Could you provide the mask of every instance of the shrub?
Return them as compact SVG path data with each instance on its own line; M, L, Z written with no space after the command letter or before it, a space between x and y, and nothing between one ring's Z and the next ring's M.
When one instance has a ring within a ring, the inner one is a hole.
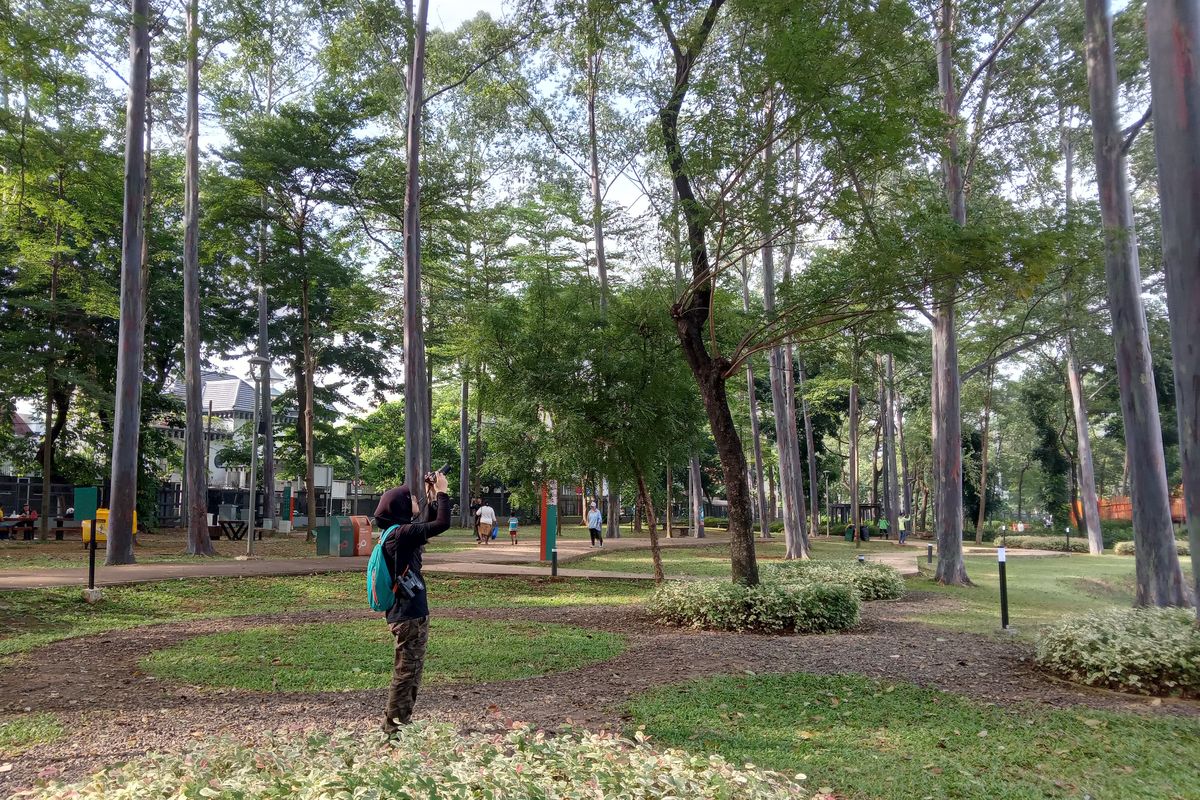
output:
M728 528L729 521L727 517L706 516L704 519L704 526L707 528L720 528L724 529Z
M853 587L861 601L892 600L902 597L905 589L905 583L897 570L885 564L869 563L808 561L795 560L762 564L760 570L764 579L785 583L847 584Z
M787 584L771 581L754 586L718 581L677 581L666 583L656 589L649 602L650 611L661 621L680 626L731 631L818 633L843 630L857 624L860 604L856 592L848 585Z
M1131 556L1135 554L1135 545L1133 541L1121 541L1116 544L1113 549L1116 555L1120 555ZM1181 556L1189 556L1191 551L1188 540L1177 539L1175 542L1177 554Z
M768 523L768 530L773 533L779 533L784 531L784 523L781 519ZM761 522L755 522L752 526L752 531L761 532L762 528Z
M1004 546L1006 541L1008 547L1034 549L1061 552L1067 552L1065 537L1037 536L1023 535L1013 536L1009 535L1006 539L998 538L993 542L996 546ZM1089 552L1086 536L1072 536L1070 542L1070 552Z
M1102 611L1066 620L1045 630L1039 638L1036 657L1039 664L1050 671L1082 684L1144 694L1200 696L1200 629L1195 628L1193 611L1177 608L1140 608Z
M225 744L183 755L151 756L99 773L76 786L53 785L24 794L29 798L73 797L82 800L230 797L258 800L304 797L505 798L547 797L662 798L680 797L769 800L812 796L795 780L751 766L739 768L719 756L693 755L681 750L652 748L640 732L631 740L611 735L586 733L549 736L522 725L505 734L461 736L445 724L420 723L407 727L391 742L347 733L292 742L278 740L266 746L250 748Z
M1124 541L1132 541L1134 537L1132 521L1127 520L1101 520L1101 527L1104 544L1106 549L1114 548L1117 543Z

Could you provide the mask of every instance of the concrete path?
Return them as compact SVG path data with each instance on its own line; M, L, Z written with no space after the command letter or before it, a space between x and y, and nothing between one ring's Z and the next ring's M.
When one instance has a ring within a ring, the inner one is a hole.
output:
M260 559L250 560L216 559L204 562L138 564L118 566L96 566L96 586L103 586L200 577L236 577L290 575L348 572L366 572L368 557L311 557L291 559ZM426 552L424 570L430 572L477 575L551 576L551 568L531 565L540 557L538 542L516 544L498 542L456 552ZM87 586L87 568L37 569L25 570L0 570L0 591L70 586L78 587ZM608 578L641 580L653 578L647 574L560 568L558 575L565 577ZM586 540L559 540L559 562L566 563L596 552ZM727 542L727 537L710 537L700 540L687 538L665 539L660 542L664 548L705 546ZM647 538L606 540L604 552L645 549L650 546Z

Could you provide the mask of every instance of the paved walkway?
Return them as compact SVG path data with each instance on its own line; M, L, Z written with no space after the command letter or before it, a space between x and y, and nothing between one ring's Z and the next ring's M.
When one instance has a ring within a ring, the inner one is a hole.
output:
M200 577L239 577L351 572L366 572L368 557L309 557L311 558L242 560L216 559L209 562L155 563L96 567L96 586L103 586ZM540 555L538 542L514 544L496 543L455 552L427 552L424 558L426 572L478 575L551 576L551 567L534 566ZM88 572L86 568L0 570L0 590L8 590L73 586L86 586ZM653 578L647 574L564 568L557 573L564 577L609 578L642 580ZM559 540L559 563L566 563L596 552L586 540ZM710 536L704 539L678 538L661 540L664 548L705 546L727 542L727 537ZM650 547L647 538L606 540L605 551L638 550Z

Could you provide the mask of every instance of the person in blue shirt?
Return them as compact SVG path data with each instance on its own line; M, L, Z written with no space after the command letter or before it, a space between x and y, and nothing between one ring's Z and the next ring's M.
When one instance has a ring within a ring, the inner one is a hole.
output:
M603 547L603 536L602 532L603 524L603 517L595 503L591 504L587 522L591 539L591 546L598 546Z
M509 521L509 531L512 543L514 545L518 544L518 537L519 519L515 514L510 516Z

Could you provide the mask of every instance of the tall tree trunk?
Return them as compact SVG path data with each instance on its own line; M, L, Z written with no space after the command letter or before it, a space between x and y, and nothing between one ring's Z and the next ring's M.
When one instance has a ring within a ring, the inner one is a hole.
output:
M1174 541L1158 407L1141 288L1131 203L1127 187L1122 135L1118 125L1117 76L1113 52L1111 9L1107 0L1085 0L1087 66L1099 200L1105 233L1105 266L1127 450L1130 462L1138 605L1170 606L1187 604L1184 582Z
M589 173L592 208L592 225L597 268L600 284L600 309L602 317L606 315L609 290L604 238L602 194L602 184L599 165L597 124L596 123L596 105L602 56L598 48L588 53L587 98L589 165ZM588 39L594 45L598 43L594 40Z
M1194 597L1200 616L1200 196L1196 193L1200 183L1200 78L1200 12L1193 1L1157 0L1147 5L1147 34L1149 43L1155 141L1158 167L1167 298L1170 324L1185 505L1192 563Z
M53 368L56 357L57 329L57 300L61 257L59 251L62 239L62 222L55 222L55 253L50 257L51 275L49 298L49 317L50 327L45 368L46 388L45 398L44 431L41 456L42 470L42 497L39 524L39 538L47 539L52 511L52 484L54 468L54 412L56 385ZM64 185L61 170L58 179L58 196L60 203L64 198Z
M757 501L757 510L761 527L761 536L765 539L771 538L767 511L763 472L763 451L755 383L752 360L747 358L746 367L748 401L754 459L754 479ZM743 257L742 278L743 309L748 314L750 310L749 295L749 268Z
M620 538L620 525L621 503L620 497L615 482L609 480L609 493L607 498L606 531L606 538L612 539L616 539Z
M808 537L808 514L803 475L804 470L799 447L799 431L797 419L796 399L797 395L794 377L795 367L791 343L784 346L785 396L788 406L788 437L792 453L797 511L797 537L794 558L807 559L810 554L810 543Z
M215 556L207 525L207 489L205 471L201 362L201 314L198 248L199 206L199 58L198 49L199 37L198 0L189 0L187 7L186 32L187 49L186 82L187 87L186 114L184 240L183 288L184 299L185 416L185 481L188 506L186 511L188 529L187 554Z
M314 537L317 516L315 476L315 438L314 434L315 410L314 398L315 390L315 360L313 350L309 301L310 288L307 270L301 281L302 331L302 342L304 365L303 380L305 389L303 403L305 467L305 480L307 499L307 530L306 541ZM304 245L301 237L299 249L301 264L304 260Z
M460 412L459 416L460 432L459 440L460 450L459 501L460 513L460 526L464 528L470 528L472 519L469 496L470 478L469 397L469 381L467 377L467 369L464 364L460 393Z
M983 530L986 514L989 441L989 427L993 386L994 367L990 364L987 369L987 384L981 430L981 456L980 479L978 491L979 503L978 512L975 529L975 543L981 546L983 542Z
M870 502L878 509L881 505L880 481L885 471L881 463L881 446L883 441L884 409L885 402L883 396L884 388L882 374L880 374L877 389L876 405L877 413L872 454L871 473L871 485ZM879 356L876 356L877 372L881 373Z
M767 465L767 475L769 496L768 501L770 509L770 515L772 520L776 520L779 518L776 491L775 470L772 465Z
M963 560L962 539L962 462L960 380L955 317L956 286L954 281L947 279L934 289L933 360L932 391L933 419L932 433L935 518L938 560L935 578L939 583L950 585L970 585ZM959 107L954 71L955 0L942 0L938 33L938 71L941 96L941 109L945 119L947 138L942 160L945 190L953 223L960 228L966 224L966 208L958 141Z
M903 409L903 399L895 390L893 385L893 410L897 447L900 455L903 514L907 517L913 517L913 479L910 478L909 461L904 438Z
M669 538L671 534L673 522L673 511L672 507L673 499L673 480L672 469L669 463L665 466L665 521L664 528Z
M800 359L798 363L799 375L799 394L806 440L809 499L809 512L811 519L809 534L815 536L819 528L818 488L816 462L815 441L805 387L806 375L804 360Z
M859 470L858 459L859 439L859 408L857 375L854 375L850 389L849 406L849 470L850 520L853 527L853 537L857 547L860 543L860 532L861 516L859 492ZM857 372L856 367L853 372Z
M704 509L704 493L699 456L693 456L689 462L690 500L691 529L695 538L706 538L705 532Z
M1087 533L1090 554L1102 554L1104 549L1102 530L1099 518L1099 511L1088 419L1087 400L1083 390L1079 366L1072 335L1067 333L1067 358L1068 374L1076 432L1077 448L1077 460L1079 467L1079 484L1084 521Z
M140 372L143 349L142 321L144 316L140 265L143 234L144 166L144 138L148 75L148 0L131 0L132 19L129 36L130 75L127 109L119 339L110 488L110 512L106 559L108 565L134 563L133 542L133 518L136 505L139 454L138 450L142 380Z
M639 464L636 469L639 498L639 504L646 509L646 513L651 522L649 534L655 581L660 584L665 580L657 527L654 523L655 515L652 498L645 481L644 471Z
M260 402L260 417L262 421L263 435L262 479L264 503L263 513L264 523L273 522L277 516L277 508L275 500L274 419L271 389L271 372L269 364L263 366L262 395ZM269 308L265 283L259 283L259 310L258 356L269 361Z
M475 499L481 499L481 481L483 457L483 444L482 440L483 420L484 387L483 380L483 367L481 363L477 368L476 399L475 457L472 472L472 493Z
M889 353L886 360L885 375L885 467L887 479L887 517L891 532L899 537L899 524L900 490L897 466L897 432L895 406L893 355Z
M404 325L403 334L405 385L405 480L416 496L424 493L415 490L423 485L423 476L430 471L431 451L431 410L429 404L421 294L420 231L419 209L421 186L419 169L428 0L420 0L417 6L409 80L407 132L407 172L404 214Z

